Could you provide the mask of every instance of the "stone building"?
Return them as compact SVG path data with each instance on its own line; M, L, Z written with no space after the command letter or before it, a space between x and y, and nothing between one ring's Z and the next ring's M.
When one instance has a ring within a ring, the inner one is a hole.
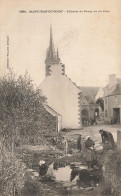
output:
M79 87L82 92L83 95L89 103L92 102L94 102L96 99L96 97L98 93L100 88L99 87L85 86L81 86Z
M53 123L51 119L50 124L52 124L52 122L54 126L55 125L55 127L54 127L56 132L59 132L62 128L62 118L60 114L59 114L46 104L43 105L46 111L54 117L55 117L53 121Z
M50 42L47 51L45 63L46 65L45 69L46 75L44 80L39 87L47 98L47 104L55 111L62 116L62 130L63 128L70 129L80 129L82 125L81 124L81 92L79 88L72 82L70 78L69 79L65 73L65 65L62 64L60 59L59 57L58 48L56 52L55 51L53 41L52 32L52 28L50 28Z
M113 75L109 75L109 82L104 89L104 118L105 122L116 123L121 123L121 79L118 78L117 79L115 74L111 74Z
M96 98L98 98L96 97L101 98L102 94L99 87L85 87L81 86L83 87L79 87L82 93L81 106L81 115L82 121L85 121L86 119L88 120L98 118L101 116L102 112L102 110L99 104L96 103Z

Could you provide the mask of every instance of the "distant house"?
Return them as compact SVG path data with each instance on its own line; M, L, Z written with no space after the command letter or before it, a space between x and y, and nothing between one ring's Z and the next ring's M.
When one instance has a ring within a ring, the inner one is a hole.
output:
M46 104L43 105L47 112L48 112L53 116L56 118L56 122L53 123L56 123L56 132L59 132L62 128L62 118L60 114L59 114Z
M88 119L92 119L96 117L100 117L101 112L101 108L99 104L96 104L96 96L98 97L99 95L102 96L101 92L100 94L101 91L99 87L79 87L82 93L81 107L81 111L82 121L87 118Z
M83 86L81 87L82 86L79 87L82 92L82 95L86 98L89 103L92 102L96 101L95 100L95 96L96 97L98 92L100 88L98 87L89 87L91 86L87 87Z
M89 119L90 117L90 105L86 98L84 98L86 97L82 95L81 104L81 114L82 122Z
M104 118L105 122L111 122L111 121L115 123L121 123L121 79L118 78L117 79L115 74L111 74L113 75L109 75L109 82L104 89Z

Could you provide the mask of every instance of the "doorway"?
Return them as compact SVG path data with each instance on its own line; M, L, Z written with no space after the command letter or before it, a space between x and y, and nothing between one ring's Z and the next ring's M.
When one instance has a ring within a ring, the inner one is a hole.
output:
M95 115L94 113L95 118L99 118L99 109L97 107L95 110Z
M120 108L113 108L113 111L114 123L120 123Z

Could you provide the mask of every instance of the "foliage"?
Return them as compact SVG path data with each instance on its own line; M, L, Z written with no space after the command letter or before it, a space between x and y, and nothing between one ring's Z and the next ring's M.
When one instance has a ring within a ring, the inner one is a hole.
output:
M36 135L40 127L41 122L39 118L44 118L44 108L42 104L44 103L46 99L42 96L42 92L38 89L36 90L31 80L27 74L24 75L26 76L17 76L11 72L10 71L9 75L3 77L0 81L0 128L1 128L0 132L3 137L4 137L7 144L8 146L8 141L9 139L9 144L15 141L15 137L24 136L26 135L31 136Z
M98 98L96 102L98 105L99 103L103 112L104 110L104 102L103 98Z
M47 100L42 96L42 92L34 87L30 78L26 73L24 76L16 76L12 71L6 76L2 77L0 80L0 149L0 189L0 194L7 196L20 195L26 181L25 176L25 165L21 160L16 158L15 150L14 145L18 143L20 145L20 140L22 141L28 137L30 142L33 138L36 142L36 138L42 140L38 136L40 128L42 128L42 123L46 121L46 115L45 110L43 104Z
M5 147L3 148L2 149L0 155L0 189L2 196L13 196L17 194L17 195L21 195L21 191L24 186L25 180L25 167L24 163L17 159L15 155L11 154Z
M121 151L119 150L111 151L113 150L109 151L108 151L105 156L104 161L105 170L104 171L104 178L105 182L106 190L116 194L117 196L121 195L121 171L120 167L121 163Z
M22 190L22 195L20 196L36 196L43 195L42 192L43 194L43 190L41 182L40 182L36 180L31 178L30 174L28 175L27 176L24 186Z

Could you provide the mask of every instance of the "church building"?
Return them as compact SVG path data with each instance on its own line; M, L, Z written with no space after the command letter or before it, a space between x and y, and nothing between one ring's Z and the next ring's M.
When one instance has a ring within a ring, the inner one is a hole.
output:
M45 78L44 80L39 87L42 91L43 95L47 97L47 104L55 111L61 116L62 125L62 129L66 128L67 129L79 129L82 127L81 118L81 96L82 98L81 90L77 87L75 83L72 82L70 78L69 79L65 73L65 65L61 63L58 50L55 52L53 41L52 28L50 28L50 41L46 56L45 65L46 63L45 72Z

